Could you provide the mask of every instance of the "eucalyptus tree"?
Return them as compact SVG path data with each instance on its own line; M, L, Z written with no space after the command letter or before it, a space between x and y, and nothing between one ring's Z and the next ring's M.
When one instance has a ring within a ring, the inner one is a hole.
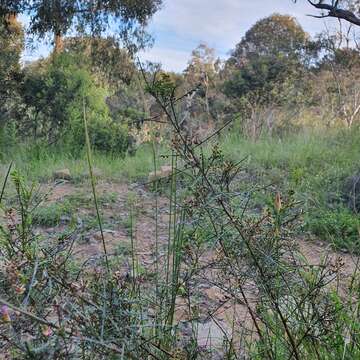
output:
M234 107L236 112L240 114L242 130L255 140L265 126L271 133L275 119L275 113L277 109L294 109L296 104L303 100L304 86L304 79L310 64L316 53L316 47L309 36L292 16L286 15L274 14L256 22L245 34L232 53L225 66L225 80L223 90L230 100Z
M303 65L307 63L308 52L312 45L309 35L304 31L295 18L285 15L274 14L256 22L245 34L242 40L237 44L235 49L228 60L226 66L228 70L232 75L225 85L225 89L228 95L240 97L249 92L258 91L265 94L270 94L274 84L283 84L287 79L291 78L300 71Z
M138 47L144 46L149 39L144 30L144 28L148 21L161 6L162 0L107 0L103 1L93 0L82 1L76 0L0 0L0 14L5 15L10 13L26 15L29 19L28 33L42 38L49 34L55 35L55 51L60 51L62 46L62 37L71 32L79 32L83 34L100 35L111 30L116 38L123 41L134 50Z
M214 88L215 79L219 69L219 59L216 58L214 49L208 47L205 43L201 43L197 48L192 51L191 58L189 62L187 67L184 72L185 79L189 84L192 88L196 88L197 86L201 86L205 103L205 109L207 114L210 115L209 93L211 87Z
M19 108L16 104L18 99L18 90L21 80L21 72L20 59L24 44L24 33L21 25L13 14L9 14L5 17L0 17L0 131L8 120L14 116L13 110Z
M304 50L308 47L310 41L309 36L294 17L287 15L275 14L258 20L246 33L244 37L237 45L231 56L231 60L235 61L239 61L250 58L254 56L265 56L291 58L299 58L304 54Z

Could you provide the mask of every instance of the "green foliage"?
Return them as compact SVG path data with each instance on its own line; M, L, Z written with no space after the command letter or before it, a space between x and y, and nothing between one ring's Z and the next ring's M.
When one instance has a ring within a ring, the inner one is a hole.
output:
M71 217L73 209L68 202L57 202L51 204L47 206L41 206L35 210L33 216L33 220L34 224L48 227L52 227L58 225L61 221L63 219Z
M250 62L245 63L240 70L236 70L228 80L224 83L224 91L227 96L231 97L240 98L244 96L256 93L261 97L263 103L268 103L275 104L281 102L281 95L288 87L281 89L289 78L290 77L295 75L294 70L299 65L286 58L277 58L266 56L254 57ZM280 92L280 96L275 96Z
M73 37L64 40L64 51L72 54L76 56L78 64L90 70L92 74L100 84L104 84L108 85L116 90L124 88L124 84L129 85L136 70L135 66L127 50L120 47L120 45L113 36L104 38L100 37Z
M358 215L351 212L349 209L340 207L332 210L321 209L316 212L314 211L306 220L306 224L311 232L318 236L322 239L335 245L336 247L358 253L360 244L359 240L360 222Z
M19 80L20 66L20 59L24 44L24 36L22 26L15 18L10 20L4 17L0 17L0 72L1 90L2 94L1 99L2 101L10 87L13 87L16 80Z
M139 93L140 89L136 86L135 87L133 82L126 86L123 85L118 88L115 93L109 96L106 101L110 111L111 116L116 123L127 125L129 129L140 128L144 118L146 118L145 109L148 106L142 102L147 102L147 99L144 99L141 93Z
M170 102L171 100L175 98L175 94L176 86L173 80L170 75L164 72L163 72L157 76L154 80L152 84L147 84L146 89L147 93L148 92L156 98L162 100L166 103Z
M12 122L8 121L4 125L0 127L0 147L2 155L2 157L6 157L7 156L13 151L18 137L17 136L17 132L16 125L14 121Z
M13 208L8 208L3 204L7 224L0 223L0 253L5 265L1 269L0 285L2 295L0 296L2 333L8 333L13 324L15 329L10 336L24 334L31 330L32 336L31 341L25 340L18 348L4 350L16 358L40 358L69 357L69 351L65 350L67 341L60 340L67 336L69 341L72 337L70 328L61 326L74 322L67 316L62 318L60 327L56 318L59 313L51 310L55 317L51 319L45 320L49 315L49 309L59 307L60 312L68 312L74 315L82 308L89 317L88 325L78 327L89 334L102 332L107 340L114 330L111 324L123 324L113 339L118 339L123 337L131 353L136 352L135 358L143 358L144 354L133 349L139 348L133 341L132 331L123 330L124 325L128 330L138 322L140 305L131 294L130 287L124 283L120 286L112 276L106 276L101 272L94 279L94 272L88 273L90 282L84 287L88 295L80 295L84 283L78 277L84 270L69 258L72 251L73 242L69 241L69 235L60 234L51 242L34 233L33 211L36 200L33 186L28 186L25 178L16 170L11 176L16 190L16 201ZM95 347L90 345L85 353L85 347L74 343L71 356L78 354L97 359ZM108 355L120 354L121 350L113 351L113 347L108 347ZM105 293L107 298L106 303L107 312L99 311L104 304ZM35 319L41 320L31 327L30 322ZM110 313L112 318L109 322L103 323ZM8 295L11 300L11 306L8 302ZM19 309L15 316L14 309ZM111 297L108 290L111 289Z
M280 123L273 113L275 108L280 108L290 112L289 117L293 117L311 102L310 79L313 64L317 61L319 43L311 41L310 37L292 16L275 14L259 21L249 29L243 38L237 45L231 56L226 62L223 76L224 80L222 89L226 96L230 98L233 110L237 114L240 121L243 134L256 140L263 131L273 132L287 127Z
M358 155L360 148L359 134L356 129L352 133L339 130L332 132L312 132L287 135L282 138L264 136L255 143L237 135L230 135L223 140L223 152L234 161L243 158L248 167L244 186L249 182L265 186L271 186L285 194L295 190L295 196L305 211L304 229L314 233L332 244L337 248L358 251L358 228L359 222L357 214L353 213L353 209L347 206L344 189L347 179L357 173L360 166ZM257 196L252 199L254 207L262 207L265 202L264 198Z
M85 95L90 89L91 83L90 76L83 70L76 67L75 63L71 63L71 59L65 55L54 59L54 62L48 61L43 61L27 69L26 75L22 91L25 104L32 110L28 121L23 124L24 129L30 136L32 133L35 140L40 137L46 140L50 143L58 140L58 138L69 125L71 112L76 105L81 106L81 97Z
M103 118L99 117L99 114L96 109L86 113L90 120L88 125L90 141L92 147L96 150L116 154L121 156L126 154L129 146L130 136L128 132L127 124L117 123L112 120L108 112L108 108L104 108L105 112ZM66 138L66 144L70 149L74 149L76 151L82 150L85 145L84 132L84 128L81 119L81 114L78 112L79 108L73 108L71 116L73 120L69 129L68 130L68 134ZM91 104L89 108L91 110Z
M21 55L24 45L24 36L21 24L13 16L12 18L0 16L0 131L2 131L6 124L14 120L14 118L20 111L21 103L19 99L18 92L22 77L20 62Z
M31 111L29 118L22 125L23 131L36 140L43 139L52 144L57 143L66 146L69 150L77 152L81 151L85 144L84 125L83 127L84 105L89 125L91 144L96 150L125 154L128 147L128 134L126 124L116 123L112 120L106 101L106 90L96 85L89 72L85 68L77 66L77 56L65 53L54 58L49 64L47 61L41 62L34 68L28 68L23 88L23 99Z
M108 30L106 25L111 23L118 28L118 35L122 40L126 40L129 46L136 47L135 45L144 46L149 39L144 31L144 27L150 18L154 15L161 5L161 0L114 1L106 1L100 2L86 1L81 2L73 0L61 1L40 1L22 0L18 1L8 0L2 0L0 4L0 16L12 12L30 17L28 32L41 38L50 33L59 36L63 36L70 30L74 30L81 33L87 33L99 35Z
M239 61L250 58L255 55L260 56L291 57L298 58L302 56L305 48L308 44L310 35L306 34L295 18L288 15L273 14L256 22L246 33L241 42L237 45L230 61Z
M313 299L317 305L317 311L321 311L321 316L327 316L327 323L322 322L321 318L314 320L319 313L315 314L315 309L311 303L305 300L303 304L299 304L294 293L290 296L284 296L280 305L287 316L290 316L287 319L295 337L305 331L308 333L312 332L318 336L305 336L298 346L298 350L301 354L301 359L312 359L317 353L317 357L324 359L353 359L359 357L360 353L357 345L351 344L351 340L358 341L358 314L356 308L345 302L336 291L331 291L325 292L319 291ZM272 310L262 314L265 321L274 330L266 335L266 344L262 341L256 341L251 352L251 358L258 360L263 359L266 352L271 348L271 352L274 359L279 360L284 360L289 358L289 349L281 340L285 335L281 321ZM314 269L309 272L302 274L303 289L292 288L292 291L298 291L299 298L306 287L312 288L314 283L323 275L320 269ZM351 335L352 339L348 339Z

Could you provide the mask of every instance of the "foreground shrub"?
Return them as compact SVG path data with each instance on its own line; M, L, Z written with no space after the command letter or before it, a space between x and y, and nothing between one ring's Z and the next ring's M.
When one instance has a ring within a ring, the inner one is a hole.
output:
M0 344L16 358L32 357L100 359L104 358L137 359L205 359L212 358L243 359L357 359L360 354L359 323L359 279L357 264L348 283L340 275L345 262L340 258L319 260L319 264L312 264L300 253L295 236L301 212L293 194L272 193L272 202L255 213L248 208L249 201L258 188L252 183L246 190L240 190L235 181L243 169L243 161L227 159L219 145L213 144L205 151L179 127L174 109L176 101L172 82L165 78L154 76L147 83L147 88L160 105L173 129L171 148L171 171L167 185L169 189L168 223L166 243L161 244L158 231L159 207L163 205L158 201L159 183L154 182L154 261L153 272L144 271L135 248L134 205L129 196L129 221L126 225L130 239L131 257L125 270L107 250L96 193L96 182L92 176L91 184L104 253L86 268L87 260L80 266L73 256L74 231L52 243L34 232L32 212L38 201L34 191L16 171L12 177L16 192L16 206L5 207L5 216L0 235L3 264L0 288L0 300L2 316ZM215 318L216 311L201 303L202 287L204 277L209 285L221 290L220 306L229 303L234 309L231 331L227 333ZM224 335L224 341L217 347L210 344L200 345L197 328L208 318L213 319ZM237 318L235 310L239 305L249 321ZM157 169L157 149L155 143L153 149L154 165ZM87 145L89 168L91 174L91 150ZM179 320L179 301L185 311Z

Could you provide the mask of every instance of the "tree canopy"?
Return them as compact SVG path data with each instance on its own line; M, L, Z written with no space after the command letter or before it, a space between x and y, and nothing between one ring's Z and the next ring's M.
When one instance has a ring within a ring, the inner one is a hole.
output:
M297 57L301 55L303 51L309 43L309 36L292 16L286 15L275 14L257 21L246 33L243 39L237 44L235 49L232 54L232 60L240 61L253 56L270 56Z
M9 111L11 106L14 102L16 95L16 91L19 84L20 72L20 59L24 44L24 39L22 27L14 18L10 18L0 17L0 107L1 111L0 118L2 120L6 117L6 113Z
M100 35L111 27L121 39L128 43L133 40L133 45L143 46L147 38L144 33L143 28L154 13L159 9L162 0L135 0L131 1L125 0L108 0L104 1L90 0L86 1L70 0L22 0L18 1L8 0L0 0L0 15L11 13L20 14L24 14L29 17L30 23L28 31L32 34L42 37L50 33L56 36L66 35L69 30L75 30L87 34L93 34Z
M312 47L309 35L302 28L294 18L288 15L273 14L256 22L246 33L242 40L238 43L230 58L228 59L225 70L227 73L226 80L224 84L224 90L227 96L240 99L245 96L253 98L260 96L263 102L272 102L276 103L284 97L278 94L283 93L284 87L288 87L288 82L294 84L301 74L307 63L307 55Z

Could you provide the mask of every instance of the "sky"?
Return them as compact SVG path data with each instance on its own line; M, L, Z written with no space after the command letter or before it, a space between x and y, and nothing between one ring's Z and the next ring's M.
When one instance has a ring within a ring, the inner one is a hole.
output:
M295 3L291 0L164 0L162 8L153 18L149 24L148 30L155 40L153 47L145 52L140 53L140 60L145 61L160 62L165 70L180 72L184 70L190 58L192 50L196 48L202 42L215 49L217 55L221 58L226 58L248 29L258 20L274 13L288 14L294 16L308 33L314 35L325 29L324 20L307 16L319 14L306 0L299 0ZM49 45L40 43L35 50L27 50L24 55L24 61L34 60L40 56L46 56L49 51Z

